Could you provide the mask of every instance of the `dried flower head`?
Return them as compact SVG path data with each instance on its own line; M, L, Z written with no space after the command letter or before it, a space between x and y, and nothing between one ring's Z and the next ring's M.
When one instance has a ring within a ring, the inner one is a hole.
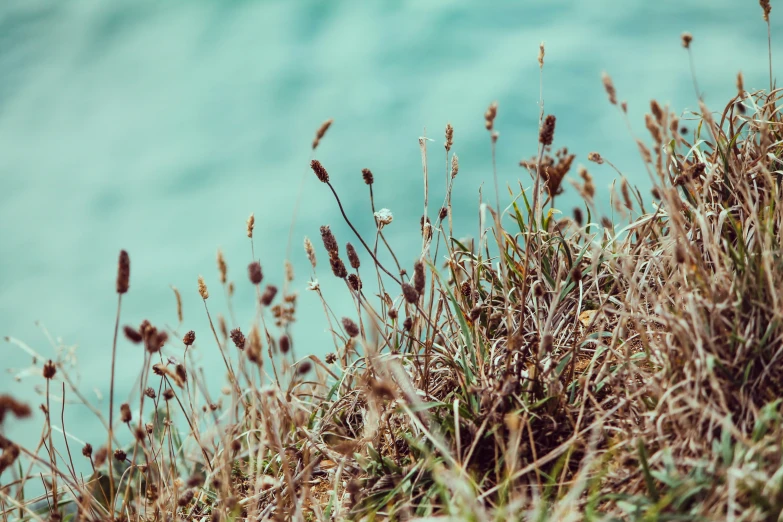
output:
M172 388L168 388L164 391L163 396L164 400L168 401L175 397L174 396L174 391Z
M326 170L323 166L319 161L315 159L311 161L311 167L314 172L319 180L323 183L329 183L329 176Z
M347 280L353 290L357 292L361 291L362 287L362 283L360 277L355 274L350 274L347 276Z
M485 113L485 126L488 131L493 131L494 127L494 121L496 117L497 113L498 106L497 102L492 102Z
M261 266L258 261L254 261L248 265L248 275L250 280L252 284L256 285L260 284L263 278L263 274Z
M682 244L678 240L675 247L675 259L678 264L684 264L687 258L685 249Z
M315 150L318 146L321 140L324 136L327 131L333 123L333 119L330 118L322 123L318 129L315 137L312 144L312 149Z
M330 257L339 255L339 247L337 242L335 238L328 225L320 226L321 237L325 248Z
M314 249L313 245L311 241L308 237L305 237L304 242L304 248L309 260L312 267L314 270L316 267L316 258Z
M348 259L350 264L353 269L358 269L360 266L360 261L357 253L353 245L350 242L346 244L346 251Z
M10 413L19 419L29 417L32 412L31 408L27 405L18 401L8 394L0 395L0 426L3 422L5 420L6 414Z
M239 328L236 328L230 331L230 337L232 341L239 350L244 350L246 342L246 338Z
M251 329L249 338L249 342L246 346L246 354L250 360L260 366L262 363L262 344L260 331L257 325L254 325Z
M282 335L279 340L279 348L281 353L285 354L289 352L291 347L291 343L290 338L288 335Z
M364 182L368 185L372 185L374 181L374 177L372 172L368 168L364 168L363 170L362 168L362 174Z
M306 360L302 362L297 366L297 374L302 375L303 375L309 372L312 368L312 363L308 360Z
M179 323L183 323L183 315L182 300L181 295L177 287L171 285L171 288L175 295L176 302L177 306L177 315Z
M539 142L546 147L547 146L551 146L553 141L556 120L555 116L550 114L551 115L547 115L541 127L539 135Z
M260 299L261 304L264 306L270 306L276 295L278 291L277 287L273 285L267 285Z
M337 356L332 352L326 354L325 358L325 362L328 364L332 364L336 362L337 358Z
M87 458L91 458L92 457L93 449L92 445L90 443L86 443L82 449L82 455Z
M184 335L183 339L183 343L187 346L191 346L194 344L196 336L194 331L190 330Z
M126 325L123 329L125 335L128 340L135 344L141 343L143 339L141 334L136 330L130 326Z
M419 298L419 294L415 288L411 285L407 283L402 283L402 292L405 299L408 303L415 304Z
M208 299L209 295L207 287L205 282L203 276L200 275L198 278L198 290L200 295L204 300Z
M744 82L742 72L740 71L737 75L736 86L737 84L738 96L743 99L745 90L744 89Z
M407 317L404 321L403 324L403 328L406 332L411 330L413 325L413 321L411 317Z
M448 123L445 130L445 149L447 152L450 151L453 145L453 133L454 129L450 122Z
M542 69L544 65L545 47L543 40L540 44L539 48L538 61L540 68L541 69Z
M771 5L770 0L759 0L759 3L762 8L763 12L763 20L768 23L769 21L769 17L771 10Z
M127 458L127 454L121 449L116 449L114 453L114 458L119 462L124 462Z
M175 369L175 373L181 382L184 383L187 381L187 373L186 369L184 365L180 363L176 365Z
M693 38L692 34L688 32L683 32L681 36L681 42L683 46L687 49L689 49Z
M123 403L120 407L120 412L121 422L125 423L129 423L132 419L131 414L130 407L128 403Z
M129 256L126 250L121 250L119 257L117 278L116 285L117 294L123 294L127 292L129 288L130 265Z
M361 333L356 323L349 318L343 316L342 321L343 328L348 336L352 337L356 337Z
M441 221L445 219L448 215L448 207L445 207L445 206L440 209L439 214L438 216Z
M219 271L220 280L222 284L225 284L227 280L227 267L222 251L218 248L217 255L217 264Z
M601 155L597 152L589 152L587 158L588 156L588 160L594 162L598 164L603 164L604 160Z
M247 236L252 239L253 237L253 233L255 222L254 213L251 213L247 220Z
M602 72L602 81L610 102L611 104L615 105L617 104L616 91L611 78L606 72Z
M43 369L43 377L48 380L52 379L56 373L56 367L52 360L50 360L44 364Z
M656 120L659 125L662 125L663 123L664 112L656 100L652 99L650 103L652 113Z
M183 494L177 501L178 506L183 507L187 506L193 500L194 494L192 490L188 488Z
M154 389L150 387L147 387L144 392L147 397L153 399L157 398L156 397L156 393Z
M379 229L393 222L393 213L388 209L384 208L374 213L375 219Z
M583 213L581 209L577 207L573 209L574 220L577 225L577 226L581 227L583 223Z
M389 318L393 320L396 320L398 316L398 314L397 310L392 308L393 309L389 309L388 314Z
M414 270L413 285L415 289L418 294L422 294L424 291L426 280L425 274L424 265L422 261L417 261L414 265Z
M347 270L342 260L337 256L330 256L330 264L334 275L339 278L346 278L348 274Z

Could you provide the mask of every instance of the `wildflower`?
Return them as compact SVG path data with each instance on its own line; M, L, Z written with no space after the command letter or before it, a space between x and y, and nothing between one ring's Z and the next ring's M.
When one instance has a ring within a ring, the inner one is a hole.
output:
M376 212L375 212L374 216L378 224L379 228L383 228L383 227L392 223L393 219L393 214L389 209L383 208Z
M374 177L372 172L368 168L364 168L363 170L362 168L362 173L364 182L368 185L372 185L374 181Z
M323 166L319 161L314 159L311 163L311 167L314 172L319 180L323 183L329 183L329 176L326 170Z
M187 332L183 338L183 343L187 346L191 346L194 344L196 336L195 335L195 331L191 330Z
M123 294L127 292L129 288L130 265L129 256L126 250L121 250L118 263L118 271L116 284L117 294Z

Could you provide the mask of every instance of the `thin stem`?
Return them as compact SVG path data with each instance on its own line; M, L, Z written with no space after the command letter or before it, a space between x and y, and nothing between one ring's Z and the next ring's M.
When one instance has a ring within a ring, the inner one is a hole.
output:
M111 464L111 460L113 455L112 449L113 429L113 409L114 405L115 373L116 353L122 298L122 294L119 293L112 349L111 375L110 378L110 397L108 427L109 436L108 439L108 458L110 463L108 472L110 492L109 498L113 501L115 488L113 473L113 468ZM113 517L114 509L114 504L108 507Z

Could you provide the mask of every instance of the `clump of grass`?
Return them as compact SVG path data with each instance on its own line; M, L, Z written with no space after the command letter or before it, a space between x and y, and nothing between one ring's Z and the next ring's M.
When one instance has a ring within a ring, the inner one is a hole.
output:
M123 328L127 341L145 347L137 400L122 403L119 419L114 419L112 385L108 420L86 400L69 374L71 361L64 350L41 368L46 381L46 425L38 448L29 449L0 435L0 471L7 478L0 490L3 517L95 520L366 519L448 515L456 519L777 519L783 510L783 416L781 412L783 332L780 183L781 139L778 91L745 92L739 79L739 92L719 115L709 111L700 98L692 142L681 131L679 117L653 100L644 122L654 146L634 136L653 185L652 204L599 152L587 156L597 167L614 169L620 179L609 195L623 225L600 216L591 175L581 166L576 187L584 200L571 219L543 209L558 193L575 157L563 147L553 154L556 117L542 115L537 155L520 163L532 176L533 191L520 186L505 209L484 206L480 237L464 242L452 235L450 201L458 170L453 126L446 126L445 199L435 220L422 216L422 246L408 273L381 232L393 222L389 210L376 211L372 187L384 181L365 168L354 182L369 185L375 238L360 236L340 205L339 209L370 259L346 243L351 273L340 258L339 242L327 224L320 231L331 266L318 266L316 247L305 238L305 253L313 269L308 287L322 304L332 343L325 357L300 353L292 327L300 297L291 291L292 270L281 287L261 287L263 272L252 247L254 221L251 213L246 232L252 243L247 276L256 290L256 321L242 328L219 319L222 341L210 319L213 340L223 357L228 383L216 400L188 352L198 347L196 332L157 328L147 321ZM66 389L90 407L107 428L107 439L82 444L92 476L77 474L66 436L67 459L55 448L49 385L61 380L63 403ZM317 281L324 269L342 279L356 313L337 319ZM9 397L0 397L0 419L29 416L30 408ZM116 291L121 296L129 290L129 255L121 253ZM25 486L36 477L43 478L48 491L41 501L25 498ZM497 104L484 115L495 157ZM628 115L608 74L603 76L609 102ZM341 202L324 166L313 158L311 169ZM207 284L201 275L196 286L209 316ZM227 261L219 254L219 277L228 290ZM41 361L47 360L19 340L8 339ZM425 192L428 185L426 148L422 146ZM380 258L393 260L397 276L384 268ZM316 132L315 150L332 120ZM691 57L693 39L682 37Z

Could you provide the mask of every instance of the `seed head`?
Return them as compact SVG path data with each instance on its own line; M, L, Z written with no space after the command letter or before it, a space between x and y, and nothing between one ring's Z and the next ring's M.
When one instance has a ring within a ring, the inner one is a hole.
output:
M262 363L262 355L261 357L262 346L261 335L258 327L254 325L250 332L250 336L246 351L248 359L260 366Z
M598 164L602 164L605 162L604 161L601 155L597 152L592 152L588 153L588 160L594 162Z
M330 262L332 269L333 273L336 277L344 279L348 276L347 270L343 262L339 257L335 256L330 256Z
M447 152L450 151L453 144L453 132L454 130L452 124L448 123L445 130L445 136L446 140L445 143L445 149Z
M281 352L281 353L285 354L289 352L291 347L291 343L290 339L288 335L282 335L279 340L279 348Z
M330 257L333 257L339 255L339 247L337 242L329 226L325 225L320 227L321 236L325 248Z
M452 155L451 166L451 176L453 180L457 175L459 170L459 163L458 156L455 154Z
M683 46L688 50L693 39L693 38L692 34L688 32L684 32L681 36L681 42Z
M48 380L52 379L56 373L56 367L52 360L50 360L44 364L43 371L43 377Z
M183 338L183 343L187 346L191 346L194 344L196 336L194 331L192 330L191 330L187 332Z
M263 275L261 266L259 262L255 261L248 265L248 273L251 283L255 285L259 285L263 279Z
M128 403L124 403L120 406L121 422L126 423L128 423L132 420L130 408Z
M744 82L742 72L740 71L737 75L737 80L736 85L737 83L738 96L741 98L745 97L744 96Z
M122 449L119 449L115 450L114 455L115 460L119 461L120 462L124 462L127 458L127 454Z
M347 277L348 282L353 290L357 292L359 292L362 288L362 283L360 277L355 274L349 274Z
M544 62L545 48L543 40L540 44L538 57L538 61L540 68L541 70L544 66Z
M175 368L175 373L182 383L186 382L187 380L187 372L185 366L182 364L177 364Z
M267 285L264 292L261 297L260 301L263 306L269 306L274 299L278 291L277 287L273 285Z
M150 387L149 387L145 389L145 394L148 398L155 399L156 397L156 393L154 389Z
M539 137L539 142L546 147L552 145L554 135L556 119L554 115L547 115L541 127Z
M248 219L247 220L247 236L252 239L253 237L253 233L255 222L254 213L251 213Z
M297 370L297 374L302 375L306 374L307 373L311 370L312 366L312 363L308 360L304 361L298 365Z
M194 495L193 491L191 489L187 489L183 494L178 500L178 506L183 507L187 506L193 499Z
M326 170L323 166L319 161L315 159L311 161L311 167L314 172L319 180L323 183L329 183L329 176Z
M575 207L573 212L574 216L574 220L577 225L577 226L581 227L583 223L583 213L581 209L577 207Z
M208 299L209 295L207 287L205 282L203 276L200 275L198 279L198 289L199 293L203 300L204 300Z
M179 323L182 323L183 319L183 315L182 302L181 295L179 291L176 287L172 285L171 287L175 295L176 302L177 306L177 315Z
M130 265L129 256L126 250L121 250L118 263L118 271L116 284L117 294L123 294L127 292L129 288Z
M393 219L393 213L388 209L384 208L374 213L375 220L379 228L383 228L383 227L392 223Z
M616 105L617 103L616 92L611 78L605 71L602 75L602 81L610 102L611 104Z
M497 102L492 102L485 113L485 126L488 131L493 131L494 127L494 121L496 117L498 105Z
M360 266L360 261L357 252L353 246L350 242L346 244L346 250L348 259L350 264L353 269L358 269Z
M551 333L546 333L541 341L541 347L544 353L551 353L553 349L553 337Z
M413 323L412 318L408 317L404 320L403 324L403 328L405 331L409 331L412 329Z
M374 177L372 172L368 168L364 168L363 170L362 168L362 173L364 182L368 185L372 185L374 181Z
M316 267L316 260L315 253L313 245L311 241L308 237L305 237L304 242L304 248L309 260L312 267L314 270Z
M392 308L393 309L389 309L388 314L389 318L393 320L396 320L398 316L398 314L397 310Z
M579 266L577 265L576 265L572 268L571 273L571 277L574 282L578 284L582 279L583 275L581 270Z
M236 329L231 330L230 337L233 342L238 349L243 350L245 347L246 339L244 335L239 328L234 328Z
M90 443L86 443L82 449L82 453L86 458L90 458L92 457L93 449L92 445Z
M227 280L227 267L222 251L218 249L217 254L217 265L219 270L220 280L222 284L225 284Z
M322 139L329 128L333 122L333 119L329 119L324 122L321 125L318 129L315 137L312 144L312 149L315 150L319 144L321 139Z
M678 264L684 264L687 258L685 249L681 243L677 242L675 249L675 259Z
M439 218L442 222L448 215L448 208L444 206L444 207L441 208L439 212Z
M343 317L342 321L343 327L346 333L351 337L357 337L360 333L358 326L349 318Z
M417 261L414 265L414 270L413 285L415 289L418 294L423 294L426 282L424 267L424 265L421 261Z
M174 398L174 392L172 388L168 388L164 391L163 396L164 400L168 401Z
M28 417L32 414L32 410L27 404L19 402L11 396L6 394L0 395L0 426L5 419L6 414L10 413L19 419Z
M136 330L130 326L126 325L123 329L125 335L128 340L135 344L139 344L143 339L141 334Z
M415 288L411 285L407 283L402 283L402 289L403 295L406 301L411 304L415 304L419 298L419 294Z
M331 352L326 354L325 358L325 362L328 364L333 364L337 359L336 355Z
M759 3L762 8L763 12L763 19L765 22L769 22L769 16L771 11L771 7L770 0L759 0Z

